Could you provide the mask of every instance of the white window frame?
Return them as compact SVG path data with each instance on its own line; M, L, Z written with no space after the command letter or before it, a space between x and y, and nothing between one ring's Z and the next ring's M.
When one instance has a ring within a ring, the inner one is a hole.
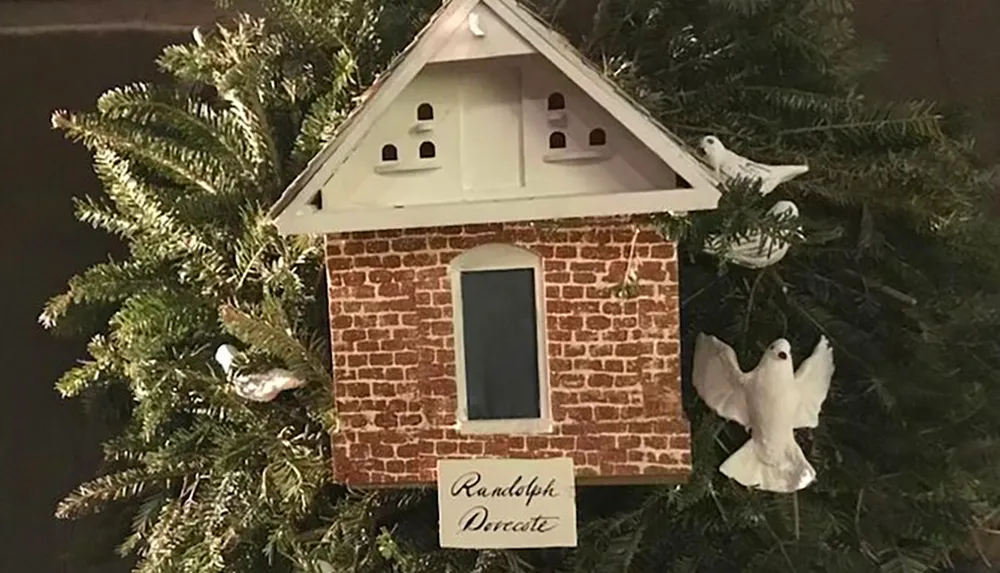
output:
M490 243L473 248L455 257L449 265L452 296L455 356L456 363L457 405L456 420L458 433L469 434L538 434L551 432L553 427L551 411L547 348L546 319L542 259L538 254L526 249L508 244ZM540 418L520 419L468 420L468 399L465 374L464 334L461 278L462 272L529 269L534 271L535 289L535 301Z

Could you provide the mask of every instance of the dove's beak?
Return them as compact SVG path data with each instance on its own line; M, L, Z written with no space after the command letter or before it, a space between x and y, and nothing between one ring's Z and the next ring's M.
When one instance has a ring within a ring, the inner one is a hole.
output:
M788 359L788 355L787 353L782 351L783 352L779 352L778 355L779 359L784 360Z

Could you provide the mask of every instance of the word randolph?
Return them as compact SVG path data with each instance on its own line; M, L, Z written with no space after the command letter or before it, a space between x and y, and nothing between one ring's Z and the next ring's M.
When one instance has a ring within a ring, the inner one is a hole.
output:
M461 476L453 482L450 492L453 497L463 495L468 498L490 499L495 498L511 498L523 500L525 507L529 507L534 499L547 497L551 498L560 497L555 488L555 480L551 478L545 486L540 485L538 476L533 476L529 481L522 475L518 475L509 485L493 487L480 485L484 477L477 471L470 471ZM459 529L463 532L504 532L547 533L558 526L559 516L536 515L520 520L491 520L489 510L485 505L478 505L471 508L459 518Z

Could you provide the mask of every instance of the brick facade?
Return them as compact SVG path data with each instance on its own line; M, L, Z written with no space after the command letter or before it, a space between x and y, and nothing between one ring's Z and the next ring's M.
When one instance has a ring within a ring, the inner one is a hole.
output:
M646 482L683 479L690 471L689 428L681 408L680 387L677 263L675 247L649 228L640 231L626 218L461 226L327 235L326 242L336 400L341 427L333 438L335 479L342 483L361 486L434 484L437 459L448 457L573 457L581 481ZM456 392L452 302L447 264L466 249L493 242L518 245L541 255L543 263L553 432L543 435L462 435L455 430ZM623 301L614 297L613 288L624 279L633 237L640 281L638 296Z

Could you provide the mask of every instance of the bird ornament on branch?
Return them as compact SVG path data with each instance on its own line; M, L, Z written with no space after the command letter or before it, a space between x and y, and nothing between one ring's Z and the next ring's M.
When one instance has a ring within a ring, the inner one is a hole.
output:
M726 148L716 136L705 136L700 142L699 146L716 175L724 182L740 179L759 182L761 195L765 196L771 193L779 185L795 178L809 171L808 165L786 165L772 166L753 161ZM758 269L774 265L784 258L791 246L787 240L770 238L759 232L754 232L747 237L730 244L724 244L718 236L710 237L704 248L705 252L746 268ZM769 215L782 215L795 219L799 217L799 210L796 204L790 201L777 201L768 212Z
M262 373L248 374L238 373L234 365L238 355L237 349L231 345L226 344L219 347L216 352L215 357L232 384L236 394L245 399L260 402L269 402L275 399L281 392L305 386L306 381L296 375L289 370L274 368Z
M745 238L727 244L717 235L709 237L704 246L704 252L711 254L733 263L747 268L758 269L770 266L782 260L788 252L791 245L789 241L782 238L769 237L760 231L754 231ZM799 215L798 207L791 201L778 201L768 212L768 216L797 219Z
M700 143L700 147L705 156L708 163L714 170L716 175L725 181L734 180L739 178L760 182L760 192L764 197L774 191L776 187L810 171L808 165L781 165L775 166L759 163L737 154L726 148L716 136L705 136Z

